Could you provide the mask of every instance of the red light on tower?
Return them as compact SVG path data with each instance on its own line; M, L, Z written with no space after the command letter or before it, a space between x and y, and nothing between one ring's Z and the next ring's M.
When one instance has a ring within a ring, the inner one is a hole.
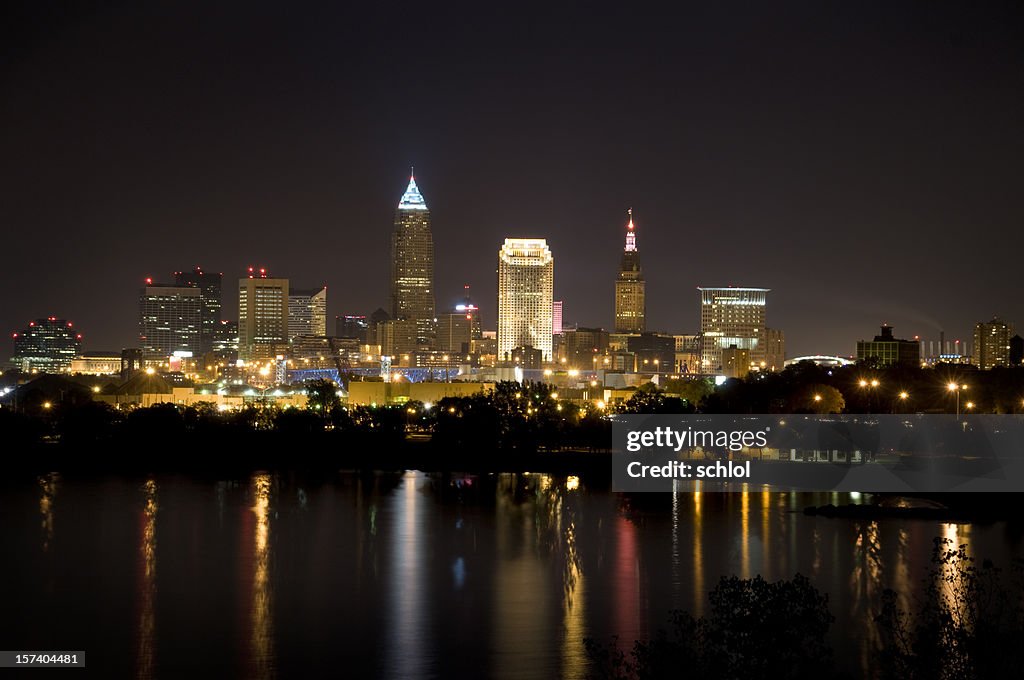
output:
M30 327L34 327L35 326L35 322L33 321L34 322L30 322L29 325Z
M150 277L145 278L145 282L147 285L151 285L153 281L154 280Z

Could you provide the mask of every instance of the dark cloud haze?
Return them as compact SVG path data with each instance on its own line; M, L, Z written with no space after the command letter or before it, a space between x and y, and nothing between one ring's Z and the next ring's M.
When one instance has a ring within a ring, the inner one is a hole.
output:
M29 3L0 8L0 210L5 258L0 328L15 331L33 317L54 314L72 319L85 335L86 349L114 349L135 344L138 289L146 275L167 281L172 271L197 264L225 273L225 310L235 313L234 279L251 262L302 285L329 284L329 314L366 313L386 304L389 232L411 164L433 215L438 309L456 300L464 283L471 284L488 328L494 326L496 252L505 236L546 236L555 255L556 299L564 299L566 321L608 327L627 207L634 207L652 329L694 333L699 325L696 285L770 286L768 324L786 330L788 355L851 352L885 320L902 336L967 337L974 322L996 315L1024 325L1019 268L1024 236L1024 17L1019 3L683 3L666 12L591 5L530 10L511 3L383 5L379 7L243 3Z

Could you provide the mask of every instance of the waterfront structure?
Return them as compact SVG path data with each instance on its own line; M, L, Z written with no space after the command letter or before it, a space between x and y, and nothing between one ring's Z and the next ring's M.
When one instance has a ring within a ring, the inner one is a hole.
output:
M268 358L287 353L288 337L288 316L289 280L285 278L272 278L264 268L257 270L250 266L247 277L239 279L239 358L248 361Z
M58 373L67 371L75 357L79 355L83 337L73 326L72 322L53 316L32 320L24 330L12 334L14 348L12 362L16 368L25 372Z
M615 333L641 333L646 330L645 283L639 260L639 254L636 244L635 226L632 217L632 209L630 209L628 223L626 227L625 245L615 285Z
M162 362L176 352L197 356L202 353L203 288L193 286L155 283L152 278L147 278L139 297L139 345L146 361Z
M702 345L701 372L707 374L721 373L723 368L722 351L733 346L750 351L751 362L759 363L764 354L761 343L766 317L766 297L770 289L742 287L698 287L701 297L701 329Z
M214 337L222 319L222 282L223 274L218 272L207 272L198 266L191 271L179 271L174 273L176 286L198 288L200 292L200 331L199 352L204 354L213 350Z
M916 366L920 364L920 346L918 341L900 339L893 337L893 327L883 324L880 335L875 336L871 341L857 341L857 362L869 361L879 368L899 366Z
M553 288L553 256L545 240L533 238L507 238L499 251L498 276L498 320L497 339L498 361L512 361L512 350L518 347L531 347L541 351L544 362L550 362L552 358Z
M997 367L1010 366L1010 339L1014 334L1011 326L998 318L994 318L987 322L979 322L975 325L974 334L974 351L973 360L975 365L981 370L987 370Z
M428 349L432 346L435 334L434 257L430 212L417 185L413 174L395 212L391 246L390 316L393 320L414 320L416 327L416 343L419 348Z
M288 334L289 340L298 336L312 336L323 337L327 335L326 325L327 319L327 288L324 286L318 289L290 289L288 295Z

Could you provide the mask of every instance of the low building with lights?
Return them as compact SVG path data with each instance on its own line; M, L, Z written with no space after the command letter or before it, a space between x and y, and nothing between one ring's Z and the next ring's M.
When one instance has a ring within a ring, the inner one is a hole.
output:
M883 324L880 335L875 336L873 340L862 340L857 342L857 361L874 363L879 368L898 366L920 366L920 346L918 341L894 338L893 333L893 327Z

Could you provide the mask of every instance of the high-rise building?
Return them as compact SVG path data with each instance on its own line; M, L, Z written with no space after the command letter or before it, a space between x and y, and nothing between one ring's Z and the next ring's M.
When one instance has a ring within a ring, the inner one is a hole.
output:
M912 367L920 365L920 346L918 341L894 338L892 326L882 325L880 335L875 336L871 341L857 341L857 362L871 362L880 367L887 367L902 366Z
M986 370L1001 366L1010 366L1010 339L1014 334L1011 326L998 318L994 318L988 322L980 322L975 325L974 334L974 362L980 370Z
M552 306L553 311L552 314L552 329L553 335L559 335L563 333L563 300L553 301Z
M432 238L430 212L416 184L414 176L412 176L396 210L391 245L391 271L390 310L391 318L397 320L411 320L416 322L416 343L423 348L430 348L434 339L435 298L434 293L434 247Z
M75 357L79 355L81 348L82 335L73 328L72 322L51 316L32 321L23 331L12 333L14 348L12 362L16 368L26 372L56 373L67 371Z
M327 313L327 288L324 286L318 289L290 289L288 295L288 333L289 339L299 336L310 336L323 337L327 335L326 329Z
M542 352L543 361L550 362L552 358L553 256L545 240L530 238L507 238L499 252L498 281L498 361L512 361L512 350L518 347L531 347Z
M200 335L199 351L204 354L213 350L214 336L222 319L222 273L206 272L200 267L196 266L191 272L175 271L175 285L182 287L191 287L200 289L200 322L201 326Z
M289 280L284 278L272 278L264 268L257 270L250 266L247 277L239 279L239 358L246 360L269 358L286 352L289 326L288 319Z
M639 253L636 246L635 228L632 217L632 208L628 211L629 219L626 229L625 245L615 285L615 333L641 333L646 330L645 309L645 283L639 260Z
M699 287L701 301L702 373L719 373L723 370L722 351L733 347L750 350L751 361L758 363L765 354L759 343L765 324L766 293L771 289L759 288L727 287L723 288Z
M461 302L455 306L455 312L464 314L470 322L471 339L478 340L482 338L482 322L479 308L472 300L469 293L469 285L464 285L464 296Z
M139 345L146 361L163 361L177 352L191 352L193 356L199 356L202 352L203 288L190 286L155 283L148 277L139 297Z

